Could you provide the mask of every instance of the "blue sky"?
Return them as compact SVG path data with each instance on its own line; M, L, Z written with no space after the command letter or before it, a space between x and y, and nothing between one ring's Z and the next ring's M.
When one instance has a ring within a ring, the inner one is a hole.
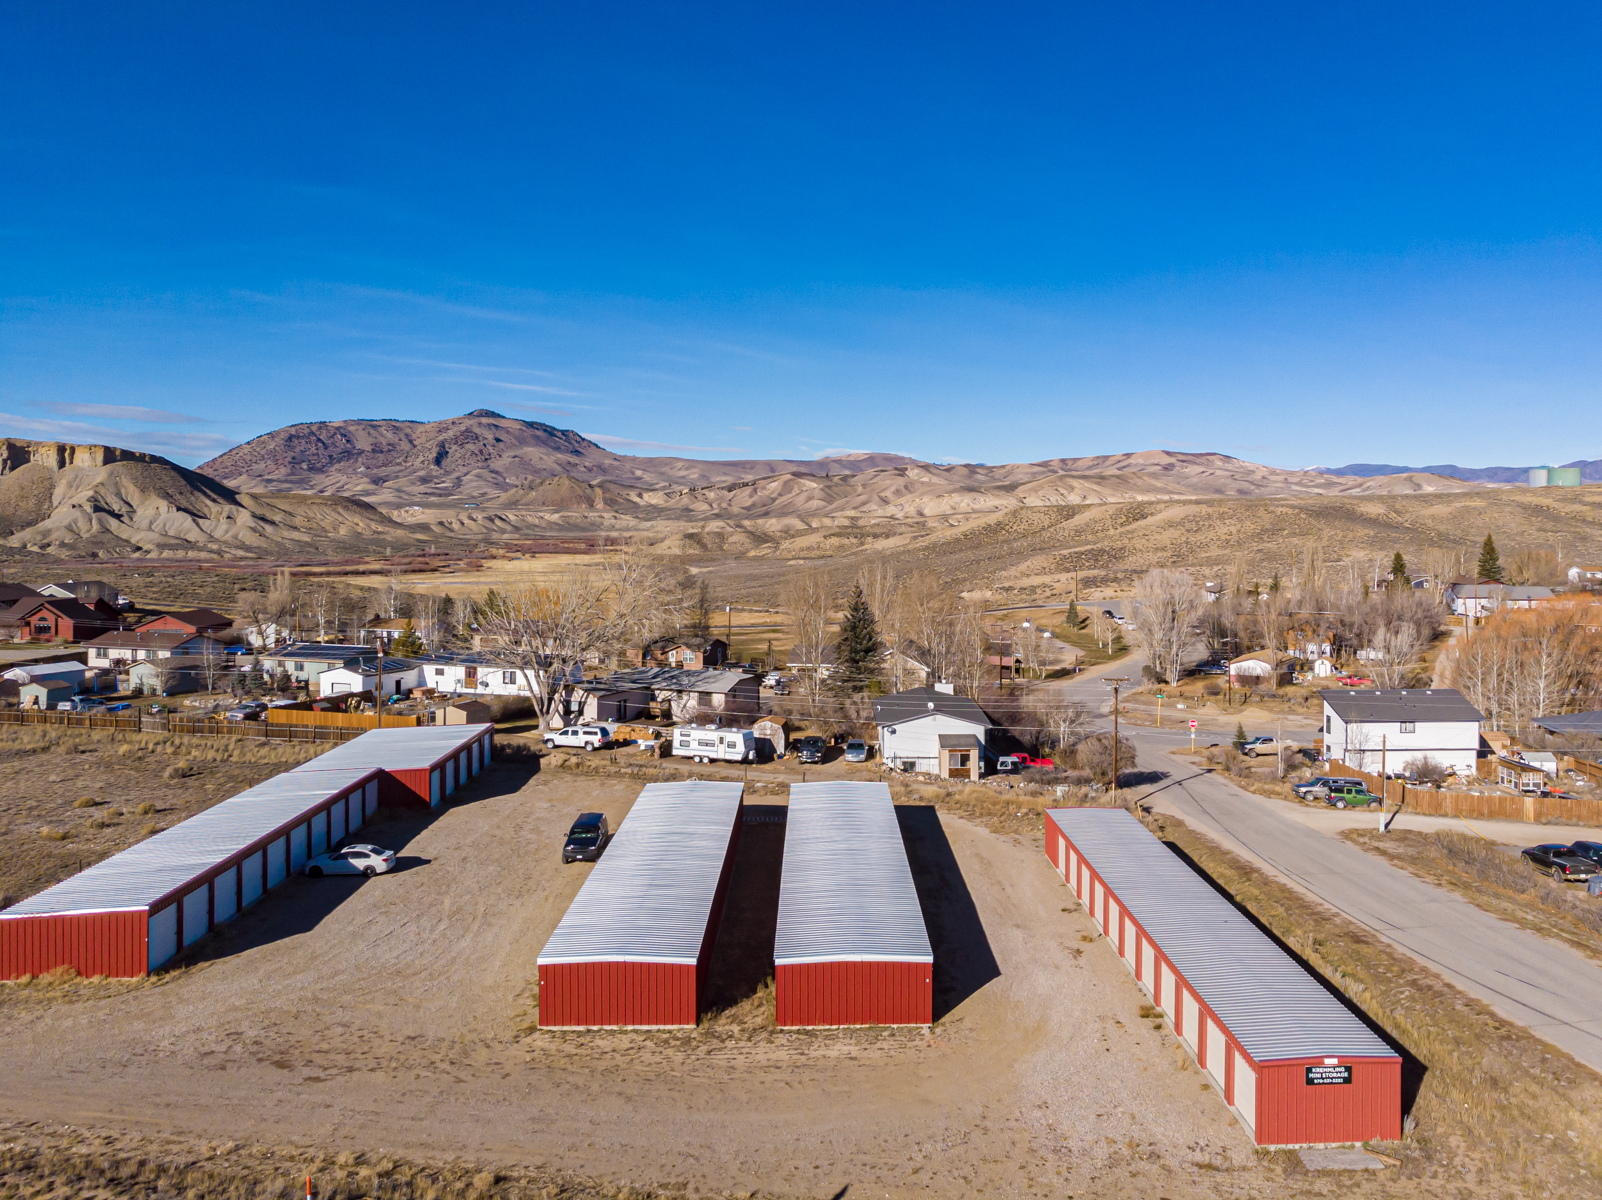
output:
M434 419L484 407L577 429L622 452L803 457L858 448L985 463L1155 448L1216 450L1285 466L1370 461L1517 464L1602 457L1602 251L1599 247L1602 19L1595 7L1354 5L1298 13L1281 6L813 6L781 14L766 6L232 6L10 5L0 29L0 435L120 442L193 463L279 424L340 417Z

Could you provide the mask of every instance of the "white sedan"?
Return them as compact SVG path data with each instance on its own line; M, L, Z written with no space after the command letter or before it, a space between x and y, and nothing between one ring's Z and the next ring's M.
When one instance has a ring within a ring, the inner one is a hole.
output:
M395 860L395 853L372 845L355 844L308 860L305 874L314 878L329 874L361 874L369 877L392 870Z

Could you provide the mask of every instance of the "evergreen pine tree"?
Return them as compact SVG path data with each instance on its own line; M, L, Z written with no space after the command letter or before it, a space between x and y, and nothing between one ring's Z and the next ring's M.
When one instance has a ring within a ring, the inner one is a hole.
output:
M1077 631L1080 627L1082 619L1076 601L1071 600L1067 612L1065 619L1065 623L1070 631Z
M1477 579L1502 582L1503 572L1492 536L1488 533L1481 550L1477 565Z
M1402 554L1399 550L1394 553L1391 569L1391 573L1394 584L1398 589L1407 584L1407 566Z
M1280 589L1281 585L1280 576L1276 570L1269 585L1269 593L1277 593Z
M425 652L425 645L413 627L411 620L407 619L404 628L393 644L393 652L399 657L416 657Z
M841 690L857 693L866 689L869 682L878 672L883 645L878 632L875 617L867 602L861 586L857 584L851 591L841 625L836 650L836 679Z
M1233 743L1237 748L1245 744L1248 739L1243 723L1238 722L1236 731L1233 739Z

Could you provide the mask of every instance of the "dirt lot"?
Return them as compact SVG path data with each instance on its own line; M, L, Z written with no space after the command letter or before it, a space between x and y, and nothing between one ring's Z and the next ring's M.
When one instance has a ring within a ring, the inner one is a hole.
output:
M39 727L0 728L0 907L15 903L100 860L311 757L329 746L148 734L120 734Z
M1092 928L1029 836L998 835L923 805L902 808L903 825L936 948L936 1028L931 1032L781 1032L771 1027L767 966L783 832L779 797L760 797L745 833L711 987L721 1011L692 1033L544 1032L535 1025L534 958L590 867L560 865L558 842L576 810L598 808L621 821L640 783L501 764L438 817L384 814L364 835L401 850L403 870L372 881L298 880L197 948L201 961L157 986L118 990L0 989L0 1117L120 1131L486 1163L703 1192L756 1190L793 1195L1000 1195L1207 1196L1277 1191L1286 1156L1261 1158L1167 1033L1140 1017L1140 995L1113 954L1085 942Z

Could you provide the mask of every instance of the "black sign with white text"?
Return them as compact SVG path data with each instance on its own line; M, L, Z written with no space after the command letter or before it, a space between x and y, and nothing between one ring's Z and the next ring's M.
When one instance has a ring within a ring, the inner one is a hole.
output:
M1324 1085L1350 1084L1352 1080L1352 1067L1348 1065L1310 1065L1305 1068L1305 1081L1307 1086Z

